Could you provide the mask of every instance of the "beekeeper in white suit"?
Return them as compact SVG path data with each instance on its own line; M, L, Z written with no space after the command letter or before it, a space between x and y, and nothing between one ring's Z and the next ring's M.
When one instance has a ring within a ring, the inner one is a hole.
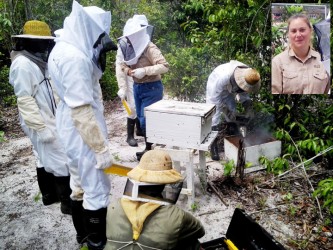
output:
M241 103L244 108L245 116L250 117L254 116L253 109L253 104L249 94L258 91L260 87L260 75L256 70L251 68L243 63L232 59L229 63L222 64L215 68L209 76L206 87L206 102L212 104L216 104L216 110L212 120L212 130L217 132L222 121L228 123L232 123L236 122L236 112L237 102ZM211 144L211 156L213 160L219 160L217 144L217 139Z
M71 205L70 198L71 190L69 184L70 180L66 154L59 140L56 128L56 122L55 118L57 102L55 96L52 85L48 76L47 65L47 58L50 50L54 44L49 26L44 22L36 20L31 20L26 22L23 28L23 34L12 36L15 44L11 56L12 63L10 68L9 81L14 88L15 95L17 96L17 104L19 112L20 123L23 130L30 139L33 146L33 151L36 157L37 163L37 180L42 196L43 205L50 205L61 200L61 211L65 214L71 214Z
M65 18L63 29L55 40L56 44L49 58L49 68L51 76L59 93L60 101L57 112L57 128L71 163L70 171L71 175L72 201L72 211L73 223L77 232L77 240L80 244L87 240L88 249L103 249L106 241L105 230L106 209L109 203L110 181L104 173L103 169L110 166L113 160L107 138L107 129L103 113L104 109L103 105L101 88L99 82L105 68L105 53L111 49L116 50L116 45L112 43L109 34L111 23L111 13L95 6L85 7L74 1L70 15Z

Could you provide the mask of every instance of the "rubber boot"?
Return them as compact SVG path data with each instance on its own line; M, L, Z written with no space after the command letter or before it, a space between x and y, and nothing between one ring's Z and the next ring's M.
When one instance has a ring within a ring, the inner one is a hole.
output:
M136 139L134 137L134 131L135 123L135 119L127 118L127 138L126 142L131 146L133 147L137 147L138 145Z
M212 160L217 161L221 160L220 159L218 148L218 142L217 144L218 138L218 136L211 145L210 151ZM216 126L212 126L212 131L218 131L220 130L217 124Z
M107 208L102 208L96 211L84 209L88 235L87 241L88 249L91 250L103 250L106 243L106 220Z
M144 134L141 128L139 119L137 118L135 118L136 132L136 136L140 136L144 137Z
M61 177L55 177L56 187L57 192L61 203L61 211L64 215L65 214L72 215L71 202L70 196L72 191L70 187L70 176L65 176Z
M147 142L147 137L145 137L145 145L146 145L144 150L140 152L136 152L136 156L138 161L140 161L142 156L143 156L144 153L152 149L152 147L153 143Z
M218 151L217 139L215 139L213 143L211 145L210 151L212 160L217 161L221 160L220 159L220 157Z
M59 202L59 199L56 191L55 178L53 174L46 172L44 168L37 168L37 180L41 194L42 194L42 201L45 206L46 206Z
M82 205L83 203L83 201L77 201L71 200L72 214L72 218L74 226L76 230L76 239L79 244L83 244L83 243L87 242L88 234L85 224L84 214L84 210Z

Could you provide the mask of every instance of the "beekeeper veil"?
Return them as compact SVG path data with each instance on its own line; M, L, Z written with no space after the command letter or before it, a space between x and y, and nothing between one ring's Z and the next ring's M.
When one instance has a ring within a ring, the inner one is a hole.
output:
M153 32L154 27L148 24L147 19L145 15L135 15L126 22L123 32L123 36L118 39L118 43L120 47L124 57L124 62L128 65L133 65L137 63L138 59L142 54L151 40Z
M63 30L61 36L57 37L55 41L65 41L71 44L79 49L84 53L91 59L100 67L102 66L100 61L101 59L100 55L105 52L111 49L115 49L115 45L111 45L112 42L109 36L110 29L111 25L111 15L110 11L105 11L100 8L95 6L83 7L77 2L73 0L72 11L69 16L65 18Z
M182 189L183 179L180 173L172 167L172 161L170 155L164 151L155 149L147 152L143 155L138 166L134 168L127 174L128 178L124 191L123 197L133 201L150 202L162 205L166 205L175 204L177 201L180 193Z

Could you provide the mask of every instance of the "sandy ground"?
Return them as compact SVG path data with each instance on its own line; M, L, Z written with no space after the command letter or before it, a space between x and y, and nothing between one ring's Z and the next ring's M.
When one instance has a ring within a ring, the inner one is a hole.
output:
M70 216L61 214L59 204L44 207L41 202L36 178L36 165L29 139L24 137L12 139L0 144L0 180L1 184L0 191L0 209L1 213L0 222L0 249L12 250L37 249L57 250L61 249L72 250L80 248L75 239L75 232ZM220 237L225 235L235 207L242 207L242 196L235 200L224 196L225 205L214 193L203 190L199 177L195 175L195 206L189 207L186 195L181 195L177 204L201 220L206 230L206 235L199 240L203 242ZM139 147L131 147L125 142L126 134L126 113L118 103L113 106L111 111L106 115L112 152L119 163L132 167L138 164L135 157L135 152L143 150L144 142L142 137L138 137ZM269 216L263 214L255 214L256 219L282 243L283 239L294 237L294 232L289 225L281 222L274 213ZM110 194L111 200L119 198L122 194L126 177L110 176L110 180L112 184L112 189ZM212 161L207 153L207 169L208 179L212 180L221 175L223 166L218 162ZM276 201L280 196L273 191L266 193L266 206L270 208L270 201ZM198 155L196 154L194 159L197 167Z

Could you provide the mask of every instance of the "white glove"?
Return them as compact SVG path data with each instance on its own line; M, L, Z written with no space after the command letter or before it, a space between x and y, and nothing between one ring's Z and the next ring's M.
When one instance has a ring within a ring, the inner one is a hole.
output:
M37 137L38 141L45 143L48 143L54 141L56 138L53 132L47 127L44 128L44 129L37 131Z
M121 100L124 100L126 96L125 90L122 88L120 88L117 93L117 94Z
M142 79L146 74L146 72L144 68L138 68L132 71L132 76L138 79Z
M97 162L95 166L98 169L103 169L107 168L111 166L113 162L113 158L111 154L111 153L108 148L105 148L102 152L98 153L95 154L96 160Z

